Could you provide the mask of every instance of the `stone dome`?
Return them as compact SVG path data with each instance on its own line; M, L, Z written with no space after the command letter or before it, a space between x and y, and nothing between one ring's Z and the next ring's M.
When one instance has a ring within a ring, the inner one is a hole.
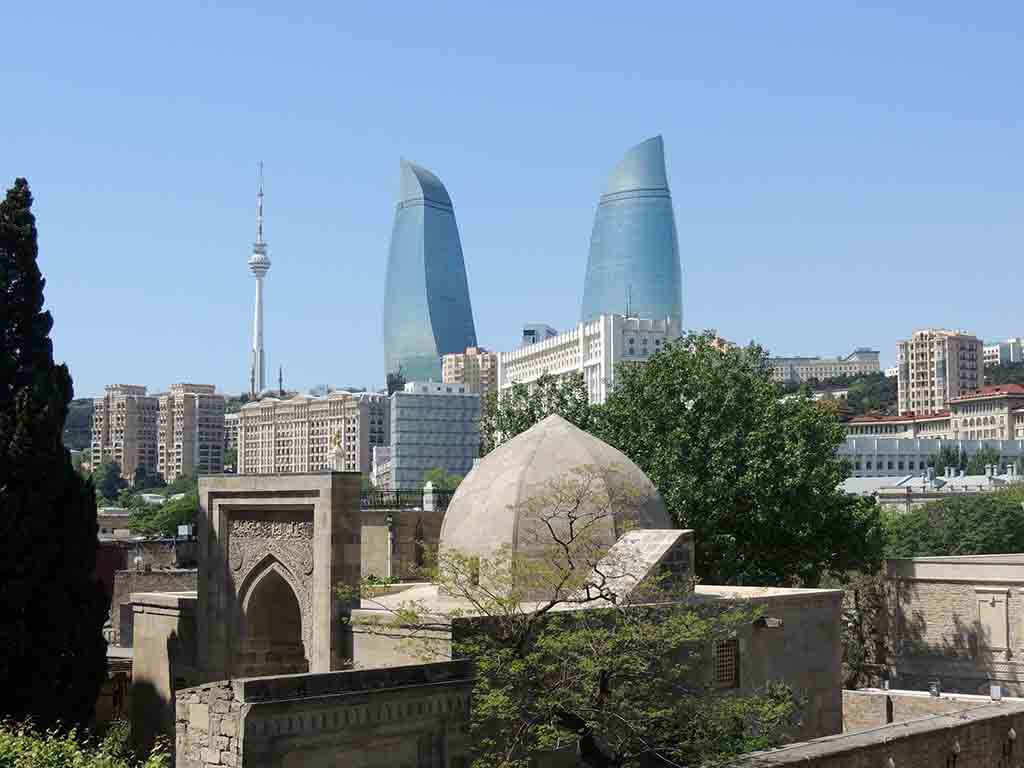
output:
M619 503L606 505L608 514L600 515L593 524L597 544L608 548L628 529L674 529L659 493L649 478L623 453L557 415L550 415L536 425L500 446L483 458L459 485L444 516L439 545L440 551L453 551L465 556L489 557L502 547L510 547L516 559L538 557L542 548L537 544L540 522L538 515L538 501L560 483L584 473L592 482L596 495L611 494L621 499ZM566 530L566 520L554 522Z

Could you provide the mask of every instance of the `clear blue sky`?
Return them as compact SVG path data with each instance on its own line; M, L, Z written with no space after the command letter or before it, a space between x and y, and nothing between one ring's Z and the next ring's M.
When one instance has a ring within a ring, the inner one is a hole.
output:
M3 3L0 7L0 181L27 176L34 191L57 357L69 362L79 396L96 394L106 382L142 383L157 389L179 380L210 382L231 393L246 388L254 281L245 267L254 235L256 163L266 161L266 230L273 264L267 283L266 346L270 369L284 365L286 387L383 385L381 314L386 259L402 156L436 171L454 198L480 343L500 351L515 346L522 321L545 321L564 330L577 320L593 212L608 175L626 148L659 132L664 135L684 272L684 327L713 328L736 342L756 339L777 353L841 354L859 345L876 346L890 362L897 339L926 324L967 328L987 338L1023 334L1024 170L1024 7L1019 3L515 3L201 3Z

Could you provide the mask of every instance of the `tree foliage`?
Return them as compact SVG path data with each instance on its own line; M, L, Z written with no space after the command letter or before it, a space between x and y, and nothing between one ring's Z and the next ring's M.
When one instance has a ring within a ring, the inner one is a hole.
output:
M0 764L6 768L170 768L170 756L164 744L156 745L144 762L136 758L130 745L128 723L115 722L102 740L94 741L75 731L62 732L54 730L40 731L28 723L0 722Z
M103 498L112 502L118 498L122 490L126 488L128 484L122 477L122 468L118 462L108 459L103 459L93 470L93 482L97 493Z
M819 407L804 393L781 403L761 347L721 347L713 333L690 334L653 356L644 366L624 365L617 371L617 386L595 415L595 434L624 452L652 479L679 525L696 530L698 577L717 584L816 585L825 573L841 574L877 559L882 545L877 507L869 501L844 495L838 488L849 469L835 454L845 434L832 413Z
M195 524L199 502L197 489L193 488L180 498L169 500L158 506L143 505L135 507L129 518L128 525L132 533L148 536L156 536L168 538L177 536L178 525Z
M714 642L728 639L757 616L756 609L740 601L695 601L688 587L671 578L653 578L631 593L620 588L634 558L626 547L613 556L596 533L613 516L628 525L639 496L606 467L579 467L535 490L521 502L520 523L530 543L528 556L503 548L486 557L445 550L439 553L432 575L451 610L416 601L378 602L385 619L361 619L361 630L392 634L400 628L421 640L426 656L439 654L445 627L460 619L460 630L453 635L452 655L473 658L477 674L471 710L474 768L526 768L532 755L568 747L575 750L584 764L597 768L704 764L779 743L796 710L792 694L785 686L773 686L755 696L719 696L709 689L707 657Z
M968 459L965 470L967 475L985 475L987 465L994 465L998 468L1002 463L1002 459L1000 451L995 447L984 446Z
M1010 553L1024 551L1024 488L1012 487L998 491L958 496L927 503L906 513L887 516L885 526L885 557L896 558Z
M432 483L435 490L450 491L454 491L465 477L456 473L449 473L443 468L437 467L424 474L423 481L423 485L428 482Z
M1024 362L1013 362L1013 363L990 365L985 366L984 372L986 383L993 385L1012 384L1024 384Z
M928 459L928 464L934 468L936 476L940 477L944 476L947 467L952 467L955 472L962 470L966 470L968 461L966 453L958 450L954 445L944 444L936 455Z
M25 179L18 179L0 206L0 444L0 628L0 714L16 719L30 717L42 726L88 722L105 674L105 644L101 631L108 612L103 587L95 576L97 539L96 502L92 486L73 469L62 435L73 388L67 366L54 364L50 334L53 323L50 313L43 310L45 281L39 271L37 237L30 190Z
M592 414L585 382L581 373L575 372L557 377L546 373L530 384L514 384L510 391L500 396L493 391L483 397L480 427L481 437L481 456L485 455L502 443L525 431L549 415L556 413L581 429L590 430Z

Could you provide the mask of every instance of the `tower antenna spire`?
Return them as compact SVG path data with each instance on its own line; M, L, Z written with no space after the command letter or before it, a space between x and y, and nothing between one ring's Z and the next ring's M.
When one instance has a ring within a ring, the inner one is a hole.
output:
M263 200L264 196L263 187L263 160L258 162L259 188L257 198L257 245L263 244Z

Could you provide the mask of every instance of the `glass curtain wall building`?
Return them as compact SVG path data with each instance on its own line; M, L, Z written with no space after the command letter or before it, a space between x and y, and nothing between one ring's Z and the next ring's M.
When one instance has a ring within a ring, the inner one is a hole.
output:
M400 198L396 210L387 268L383 329L387 374L401 373L405 380L442 380L441 355L460 352L477 344L463 255L451 199L441 181L431 171L402 160Z
M582 322L590 322L605 314L622 314L651 319L672 319L680 328L682 320L682 279L676 227L666 171L662 136L656 136L630 149L611 175L606 191L601 197L594 221L585 282L582 309Z

